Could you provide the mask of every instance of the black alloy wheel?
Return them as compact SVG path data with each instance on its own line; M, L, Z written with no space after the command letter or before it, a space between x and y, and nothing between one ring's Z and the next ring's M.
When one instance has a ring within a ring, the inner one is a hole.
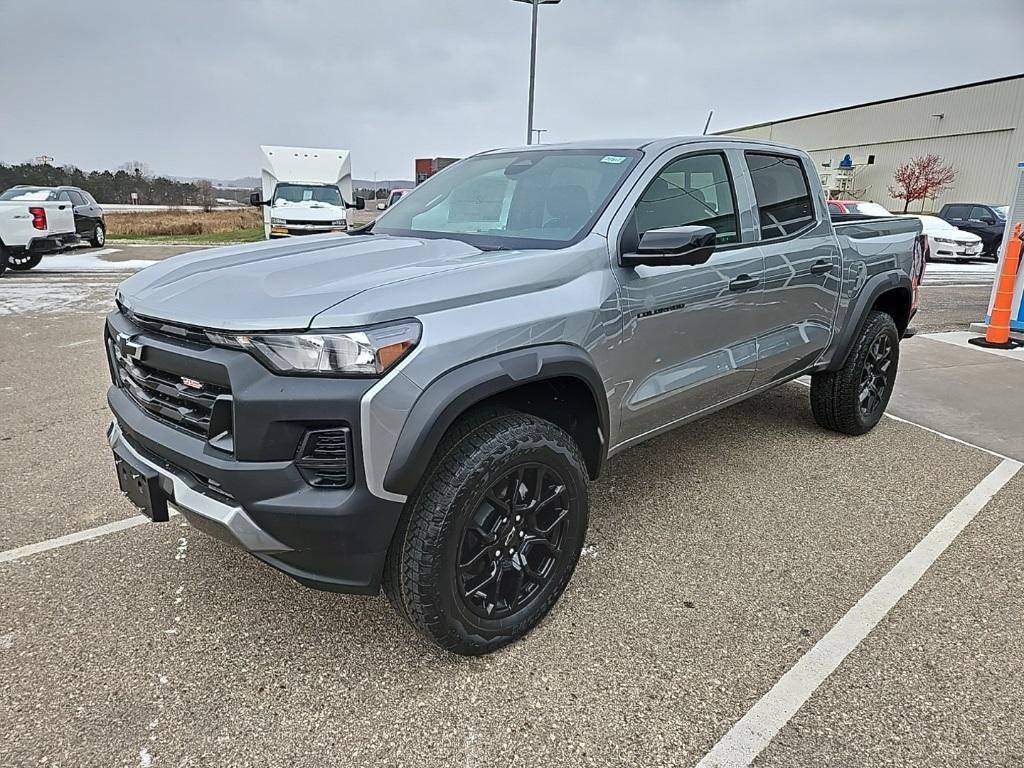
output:
M879 333L871 344L864 362L859 395L859 405L862 415L866 418L873 417L882 405L891 383L891 374L895 369L893 347L887 334Z
M24 271L32 269L40 263L42 258L42 254L22 251L22 252L8 254L8 267L13 270L20 271Z
M558 558L563 554L562 543L570 510L570 500L566 483L555 468L538 463L525 463L506 473L486 490L466 524L461 538L456 569L457 587L467 607L478 616L491 619L506 618L529 606L548 583Z

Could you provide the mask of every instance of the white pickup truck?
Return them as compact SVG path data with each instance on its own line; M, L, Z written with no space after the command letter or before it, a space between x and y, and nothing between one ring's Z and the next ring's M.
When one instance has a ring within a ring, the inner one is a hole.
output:
M72 205L70 202L27 199L0 200L0 275L7 269L9 258L25 255L40 255L58 251L78 241Z

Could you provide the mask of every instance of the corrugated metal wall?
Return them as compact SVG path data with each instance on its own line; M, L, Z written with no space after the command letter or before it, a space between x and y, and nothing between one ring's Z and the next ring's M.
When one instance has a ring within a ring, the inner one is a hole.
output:
M895 211L902 210L903 203L890 197L888 190L897 167L918 155L936 153L959 172L952 188L924 206L926 210L938 210L944 202L979 201L1007 204L1014 188L1017 163L1024 159L1024 76L1011 79L818 115L721 132L725 135L769 139L801 147L809 152L817 164L831 160L834 168L846 153L854 157L875 154L875 164L857 171L855 187L865 190L863 197L880 203ZM915 202L910 210L919 211L922 203Z

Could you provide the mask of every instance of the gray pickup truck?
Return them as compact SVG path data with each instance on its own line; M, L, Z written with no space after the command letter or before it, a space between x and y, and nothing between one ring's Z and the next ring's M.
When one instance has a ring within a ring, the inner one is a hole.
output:
M893 389L901 339L915 310L926 248L917 219L862 217L836 224L830 219L813 163L802 151L770 143L699 137L546 145L486 152L457 163L416 188L371 224L351 234L224 248L175 257L146 269L121 284L105 332L112 383L107 398L115 417L108 435L121 488L152 520L166 520L170 503L196 527L236 545L306 585L334 591L387 595L402 617L443 648L466 655L492 651L526 634L563 592L580 556L588 523L588 487L608 458L654 436L807 373L814 418L825 428L857 436L878 423Z

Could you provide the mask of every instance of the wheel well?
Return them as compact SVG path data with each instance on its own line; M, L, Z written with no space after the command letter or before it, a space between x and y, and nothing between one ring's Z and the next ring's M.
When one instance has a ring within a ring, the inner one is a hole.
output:
M601 419L596 401L590 387L581 379L570 376L561 376L526 383L488 397L474 405L473 409L496 406L508 408L531 414L549 421L564 429L575 440L583 455L590 478L595 479L599 476L604 458L604 437L601 431Z
M911 305L911 292L905 288L895 288L882 293L874 302L871 309L882 311L890 315L893 319L899 331L901 338L909 324Z

